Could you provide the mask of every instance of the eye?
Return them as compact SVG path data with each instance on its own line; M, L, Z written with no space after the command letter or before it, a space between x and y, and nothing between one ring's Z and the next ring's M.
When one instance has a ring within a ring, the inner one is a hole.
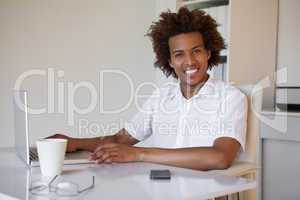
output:
M194 49L193 52L194 54L198 54L202 53L202 49L198 48Z
M183 55L183 53L179 52L177 53L175 53L174 56L176 58L182 57Z

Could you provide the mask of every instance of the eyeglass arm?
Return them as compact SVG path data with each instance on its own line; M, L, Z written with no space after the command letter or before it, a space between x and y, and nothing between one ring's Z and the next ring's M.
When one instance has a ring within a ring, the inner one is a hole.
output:
M81 193L90 189L94 188L95 184L95 176L93 176L92 179L92 184L89 186L83 189L78 191L78 193Z

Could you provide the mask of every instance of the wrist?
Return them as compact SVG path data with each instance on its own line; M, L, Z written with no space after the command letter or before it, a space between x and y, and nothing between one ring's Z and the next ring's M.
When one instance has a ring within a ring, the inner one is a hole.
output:
M72 147L74 151L75 150L76 151L81 149L80 142L81 141L77 138L69 138L68 141Z
M99 140L106 143L118 143L115 137L115 135L108 135L110 136L105 136L99 137Z
M146 158L145 160L146 157L146 155L147 151L146 148L136 148L136 158L137 162L145 162Z

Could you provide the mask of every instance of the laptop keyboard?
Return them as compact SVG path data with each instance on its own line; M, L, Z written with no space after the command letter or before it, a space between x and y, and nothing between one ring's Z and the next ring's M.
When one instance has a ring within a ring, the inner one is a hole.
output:
M34 161L38 161L38 156L37 149L35 148L30 148L30 160Z

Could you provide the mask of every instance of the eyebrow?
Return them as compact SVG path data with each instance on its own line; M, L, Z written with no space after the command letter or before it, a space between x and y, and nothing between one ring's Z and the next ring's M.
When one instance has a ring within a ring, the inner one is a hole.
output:
M203 45L198 45L192 48L193 50L197 48L205 48L205 46Z
M193 47L192 46L192 50L199 48L204 48L204 45L197 45ZM180 49L176 49L172 51L172 53L181 52L185 51Z

